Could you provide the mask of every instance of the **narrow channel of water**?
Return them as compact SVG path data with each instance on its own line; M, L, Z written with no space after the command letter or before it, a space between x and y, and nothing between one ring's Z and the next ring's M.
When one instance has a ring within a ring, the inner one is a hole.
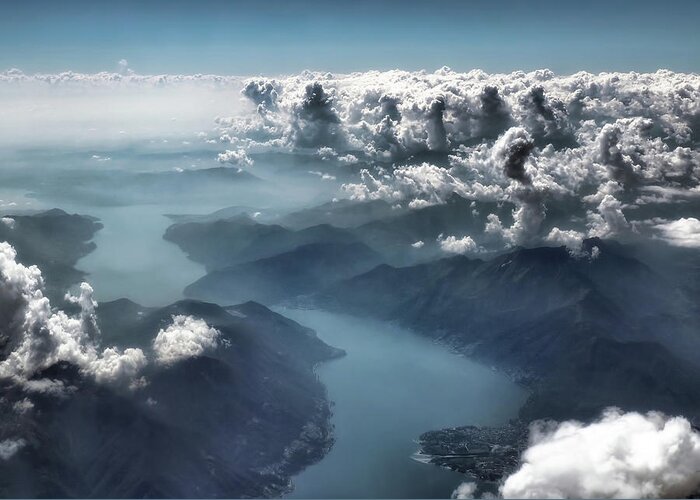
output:
M321 365L317 372L334 404L333 414L336 442L329 454L318 463L308 468L294 479L295 487L289 498L449 498L455 487L466 478L457 473L411 460L411 456L417 449L416 439L424 431L460 425L498 425L515 416L527 394L502 374L457 355L419 335L382 322L320 311L279 308L278 312L316 330L321 340L347 351L347 357Z
M78 268L89 273L87 279L95 289L96 298L100 301L107 301L125 297L144 306L164 306L182 298L184 288L204 275L205 271L203 266L191 260L174 244L163 239L163 234L172 221L163 215L177 207L149 206L130 206L126 207L92 207L84 212L98 217L104 226L95 236L96 249L78 262Z

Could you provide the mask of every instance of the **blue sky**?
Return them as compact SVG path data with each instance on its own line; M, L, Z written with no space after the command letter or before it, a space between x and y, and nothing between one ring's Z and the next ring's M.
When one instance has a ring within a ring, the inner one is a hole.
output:
M457 70L479 68L489 71L528 70L547 67L561 74L576 71L634 70L645 71L666 68L678 71L700 72L700 0L669 0L660 2L620 0L567 1L563 0L443 0L423 1L405 0L299 1L295 0L237 1L201 0L197 2L169 1L132 2L0 0L0 70L16 67L29 72L53 72L67 70L90 72L116 69L119 59L126 59L137 73L281 74L308 69L342 72L392 68L433 70L445 65Z

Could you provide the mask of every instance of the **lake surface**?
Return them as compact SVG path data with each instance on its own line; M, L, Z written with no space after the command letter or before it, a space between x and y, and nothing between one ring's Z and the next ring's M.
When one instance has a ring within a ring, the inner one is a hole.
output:
M320 311L277 308L278 312L316 330L321 340L347 351L346 357L323 364L317 368L318 375L327 388L329 399L334 403L332 420L335 427L336 442L328 455L318 463L309 467L294 479L295 487L289 498L449 498L454 489L467 478L461 474L412 460L411 455L417 451L417 438L425 431L462 425L498 425L515 416L526 397L526 392L502 374L450 352L445 348L411 332L382 322Z
M151 206L131 206L127 207L89 207L84 212L98 217L104 226L93 239L98 248L79 261L77 267L88 273L87 279L94 287L97 300L106 301L124 297L145 306L164 306L183 298L183 288L205 275L204 266L188 259L178 246L163 239L163 234L172 221L162 214L175 207Z

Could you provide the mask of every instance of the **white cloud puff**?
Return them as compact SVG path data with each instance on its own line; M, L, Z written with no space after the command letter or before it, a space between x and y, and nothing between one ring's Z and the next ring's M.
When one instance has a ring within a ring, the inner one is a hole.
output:
M82 283L79 296L68 295L67 300L80 306L80 315L71 317L63 311L54 311L43 292L43 279L40 270L35 266L25 266L17 262L14 248L3 241L0 245L0 323L6 326L5 333L10 351L6 358L0 361L0 377L13 379L26 385L27 389L42 392L54 392L55 384L44 384L40 381L27 379L44 369L60 361L72 362L85 373L91 375L99 382L119 383L133 378L146 364L145 356L140 349L128 349L122 352L113 347L98 353L99 335L95 315L96 303L92 297L93 291L89 284Z
M684 498L697 491L700 486L700 435L684 417L668 417L659 413L624 413L616 409L608 409L598 421L588 424L572 421L558 423L534 423L531 429L530 447L524 452L520 468L506 479L499 491L506 498Z
M254 165L254 161L250 158L244 149L240 148L236 150L227 150L224 152L219 154L217 158L220 163L227 163L235 166L244 167L250 167Z
M208 326L205 321L187 315L176 315L172 317L172 324L166 328L159 331L153 342L153 348L158 364L169 365L188 358L202 355L207 350L217 348L220 332L216 329Z
M472 482L464 482L457 487L450 497L453 499L474 499L477 491L477 487L476 483Z
M478 251L478 246L470 236L463 236L461 239L454 236L443 237L443 235L440 235L437 240L442 251L449 253L464 254Z
M672 245L676 246L692 248L700 248L700 220L693 217L683 218L673 221L667 221L658 223L655 227L662 235L665 240Z
M14 229L16 224L16 220L10 217L3 217L1 218L0 219L0 223L1 223L10 229Z

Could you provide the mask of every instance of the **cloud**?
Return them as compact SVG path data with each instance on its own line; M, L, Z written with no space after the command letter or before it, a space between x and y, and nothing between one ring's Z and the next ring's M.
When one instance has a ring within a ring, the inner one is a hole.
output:
M0 222L8 228L10 229L14 229L16 224L16 220L10 217L2 217L1 219L0 217Z
M33 402L28 398L24 398L24 399L17 401L13 404L13 410L20 414L24 414L32 410L34 406Z
M411 244L412 247L418 249L422 248L424 245L424 241L420 240L417 241Z
M502 164L503 172L508 178L516 180L523 184L528 184L532 181L525 171L525 163L534 148L534 143L529 133L524 129L520 127L515 127L510 129L499 138L494 145L492 153L496 162Z
M236 150L228 150L218 155L217 160L221 163L227 163L235 166L242 167L250 167L254 165L254 161L250 158L244 149L240 148Z
M477 491L477 487L476 483L472 482L464 482L458 486L456 490L452 493L451 498L454 499L474 499Z
M0 72L0 146L9 148L20 147L53 147L107 150L137 144L143 147L155 148L155 140L159 149L175 149L184 140L202 142L196 135L203 130L211 130L215 124L214 120L219 114L237 115L240 110L250 111L251 105L240 100L241 78L210 75L137 75L127 69L126 72L87 74L70 72L55 74L28 75L18 71ZM162 143L163 138L172 140L168 143Z
M0 324L5 325L4 332L9 353L0 363L0 377L13 379L26 385L27 389L42 392L62 392L63 387L52 381L27 380L38 372L60 361L66 361L76 365L85 373L94 377L98 382L115 383L130 381L146 364L145 356L140 349L128 349L122 352L115 348L108 348L99 353L99 335L95 315L96 303L92 297L93 291L89 284L83 283L77 296L67 295L66 299L80 307L80 313L76 316L70 316L63 311L54 311L43 292L43 277L38 267L22 265L16 261L16 252L9 243L1 242L0 247Z
M572 421L557 423L535 423L531 428L530 446L523 454L521 467L506 479L499 491L506 498L684 498L696 492L700 486L700 435L685 418L667 416L654 412L644 414L607 409L599 420L589 424Z
M600 202L597 208L598 214L590 212L588 214L589 235L603 238L623 235L630 231L630 225L625 216L622 210L622 204L612 195L606 194Z
M6 461L10 459L20 450L27 444L25 440L20 438L21 439L6 439L0 442L0 459Z
M491 75L478 70L462 73L443 68L435 72L373 71L343 75L307 72L278 79L254 79L246 82L244 95L266 110L264 114L220 120L221 140L247 148L294 150L300 147L322 148L325 159L350 155L366 165L359 180L344 184L343 189L352 200L382 200L415 208L445 203L453 192L469 200L514 204L513 222L499 233L504 244L542 244L561 220L549 223L548 218L564 209L576 214L574 227L567 229L584 235L618 238L633 236L638 225L630 212L644 203L680 203L700 193L700 152L697 146L700 93L700 75L660 71L653 73L615 73L556 75L547 70ZM471 234L477 243L489 235Z
M130 385L138 385L141 383L137 378L147 363L146 357L142 350L137 348L126 348L123 352L113 347L104 349L100 355L90 364L88 370L94 377L97 383L124 382Z
M278 85L274 80L268 81L261 79L259 80L248 80L242 90L242 94L253 102L256 106L259 113L264 114L269 111L277 111Z
M580 131L591 119L613 124L616 120L643 117L675 140L686 143L692 135L698 95L698 75L661 71L654 73L580 73L558 76L545 69L529 73L489 74L479 71L460 73L444 68L433 73L398 71L354 73L345 75L307 72L279 79L252 78L244 83L243 95L256 106L265 110L266 119L275 122L278 145L293 145L298 136L287 133L301 117L312 123L333 123L334 130L346 138L345 147L363 152L376 159L400 160L422 151L447 151L493 139L512 126L525 128L540 148L552 143L557 149L577 146L581 140ZM606 136L614 142L616 134Z
M172 316L172 324L166 328L159 331L153 342L153 350L156 356L157 363L167 366L185 359L202 355L206 351L217 347L220 333L217 329L210 327L203 320L183 315Z
M129 64L127 60L126 59L122 59L118 61L117 65L118 69L118 73L121 75L128 75L131 71L129 68Z
M683 218L673 221L663 222L656 224L655 229L659 231L667 242L672 245L676 246L692 248L700 248L700 220L693 217Z
M328 94L320 82L314 82L306 85L302 100L295 105L292 112L291 135L294 145L303 148L316 148L324 146L335 146L344 144L340 118L333 106L333 96Z
M450 253L460 254L464 254L478 251L478 246L470 236L465 236L459 239L454 236L449 236L445 238L441 234L437 240L442 251Z

